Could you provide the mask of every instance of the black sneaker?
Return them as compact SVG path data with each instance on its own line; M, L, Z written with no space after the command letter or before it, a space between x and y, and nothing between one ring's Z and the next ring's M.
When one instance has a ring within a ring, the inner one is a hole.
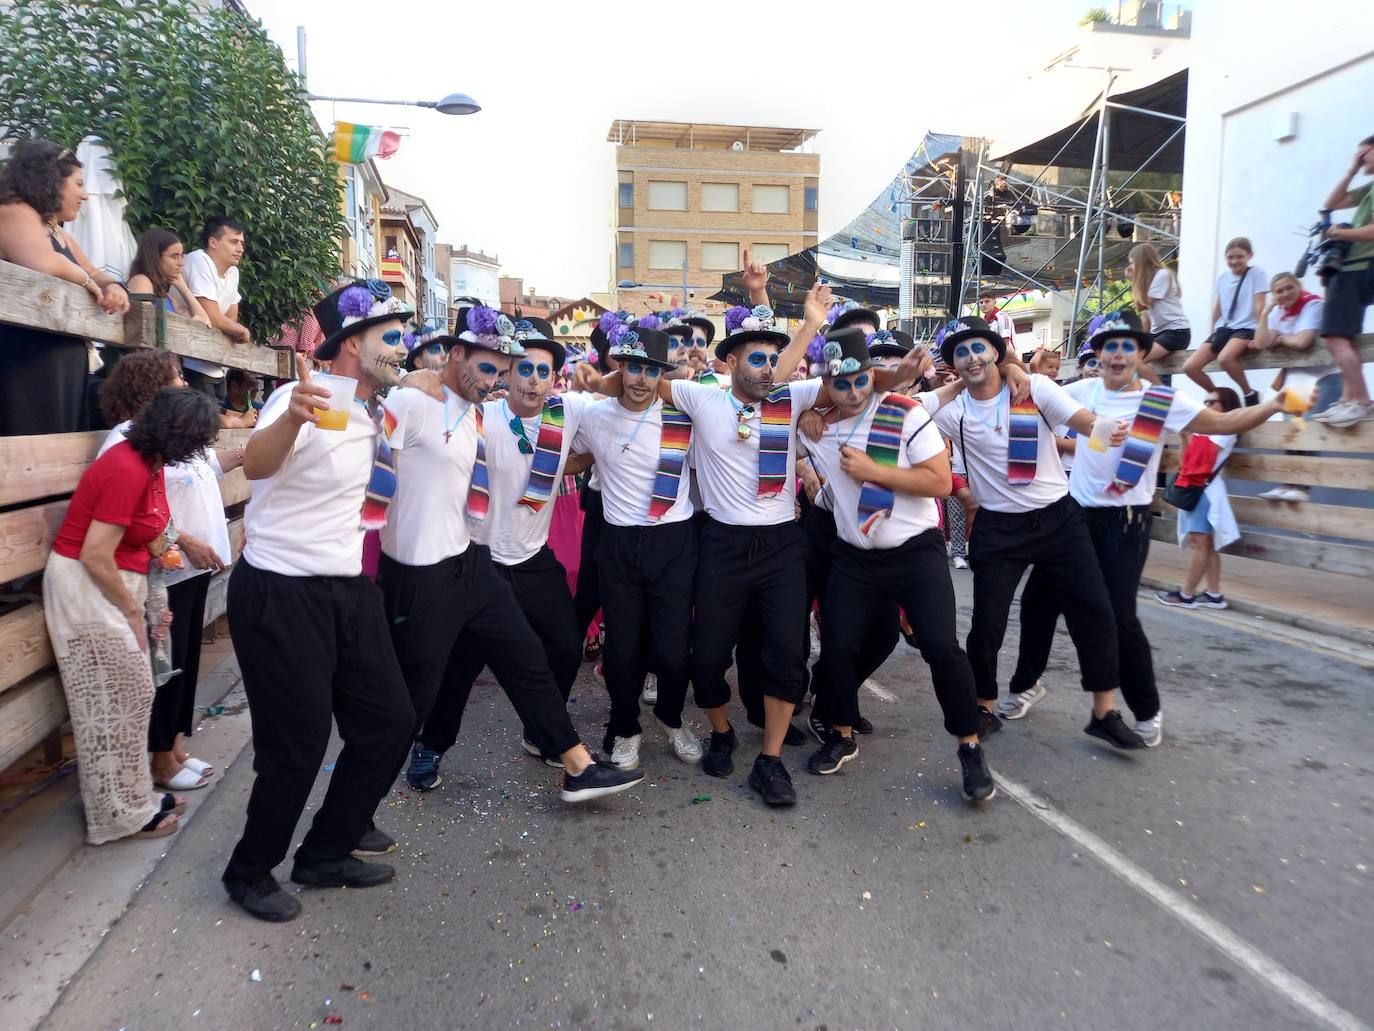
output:
M574 775L570 772L565 772L559 798L569 803L579 803L619 793L643 781L645 777L643 770L626 770L598 759L586 767L581 774Z
M761 793L765 802L771 806L790 806L796 804L796 795L789 775L782 761L778 758L760 754L756 759L748 780L750 787Z
M996 793L996 787L986 762L983 750L976 744L961 744L958 748L958 756L962 769L963 784L962 793L964 798L969 801L980 802L992 798Z
M805 733L793 723L789 722L784 738L783 742L785 746L797 747L807 744L807 737Z
M817 716L814 710L807 721L808 727L818 743L824 745L829 739L831 732L831 725L821 718Z
M302 910L301 903L283 890L278 882L270 874L260 878L248 881L225 881L224 885L230 899L255 918L270 922L285 922L295 919Z
M442 784L442 778L438 771L443 753L426 748L417 741L412 747L411 758L405 776L407 784L414 790L423 792L432 790Z
M1098 738L1118 748L1128 750L1142 749L1147 747L1144 739L1127 725L1118 710L1113 709L1101 718L1093 716L1084 731L1091 736Z
M844 764L857 756L859 747L853 737L845 738L840 733L832 731L824 744L808 759L808 770L814 775L828 775L838 772Z
M341 859L324 861L307 864L298 861L293 865L291 880L298 884L314 887L368 887L390 882L395 876L395 869L388 864L368 863L351 856Z
M394 839L388 834L373 826L365 832L352 851L353 856L361 858L384 855L394 851L397 845Z
M709 744L701 764L703 771L709 775L722 778L730 775L733 770L732 754L737 745L737 736L732 726L726 733L711 732Z
M977 713L977 733L981 741L985 740L992 734L1002 730L1002 720L991 710L980 704Z
M1243 395L1243 407L1250 407L1258 406L1260 403L1260 394L1256 391L1252 391Z
M875 732L872 723L860 715L853 728L854 732L861 735L871 735Z

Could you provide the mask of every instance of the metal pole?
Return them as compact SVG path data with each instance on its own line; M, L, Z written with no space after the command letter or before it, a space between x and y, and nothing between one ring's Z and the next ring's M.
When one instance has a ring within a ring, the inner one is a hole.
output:
M1107 215L1109 210L1110 194L1109 186L1110 124L1109 109L1104 101L1101 113L1102 143L1102 154L1100 178L1101 192L1099 207L1100 214L1098 236L1098 312L1103 313L1106 294L1105 263L1105 246L1107 235Z
M680 304L683 308L688 306L688 262L685 256L682 266L682 292Z
M1072 348L1078 322L1079 310L1082 294L1082 281L1086 265L1094 196L1097 186L1097 178L1103 138L1103 107L1100 106L1094 154L1090 174L1090 180L1085 202L1084 221L1080 246L1080 253L1076 269L1074 296L1071 316L1068 348ZM1104 86L1101 100L1105 104L1108 88Z
M947 317L952 318L958 314L959 299L962 295L963 269L965 254L965 239L966 185L963 152L960 148L956 170L951 228L951 251L949 269L949 285L946 302Z
M307 90L306 32L304 26L297 26L296 34L298 69L298 75L302 91Z

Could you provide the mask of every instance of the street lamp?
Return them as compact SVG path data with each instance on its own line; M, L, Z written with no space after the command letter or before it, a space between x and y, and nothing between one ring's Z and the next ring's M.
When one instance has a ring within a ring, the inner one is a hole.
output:
M641 283L628 279L617 281L617 289L644 289L667 290L678 289L677 285ZM688 279L688 262L684 259L681 268L682 273L681 292L681 305L687 307L689 294Z
M436 101L417 101L383 100L368 98L326 96L305 92L305 99L312 101L325 101L349 103L361 103L400 106L412 106L431 109L446 115L469 115L481 111L480 105L469 95L462 93L451 93ZM303 26L297 26L297 43L298 75L303 89L306 83L307 68L306 51L306 34Z

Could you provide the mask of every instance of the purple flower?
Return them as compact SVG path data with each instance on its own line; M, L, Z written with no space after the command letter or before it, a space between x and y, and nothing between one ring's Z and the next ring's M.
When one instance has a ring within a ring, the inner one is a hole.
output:
M834 303L828 311L826 321L832 325L846 309L844 303Z
M389 285L385 282L379 279L367 279L365 285L373 297L378 301L385 301L391 298L392 291Z
M402 340L408 351L413 350L421 338L414 333L404 333Z
M614 346L618 344L621 338L626 331L626 325L617 320L606 333L607 338L610 344Z
M1107 315L1100 314L1093 317L1086 326L1086 335L1090 337L1096 333L1107 320Z
M823 357L822 351L824 346L825 339L824 334L819 333L814 336L807 349L806 356L809 363L814 363L821 362Z
M493 309L481 304L476 304L467 312L467 326L470 331L479 336L487 336L494 335L497 327L499 313Z
M746 307L737 305L728 309L725 317L727 333L733 333L737 331L745 319L751 316L751 310Z
M609 336L613 327L619 323L619 319L616 313L608 311L599 318L597 325L601 331Z
M337 305L341 318L367 318L375 301L373 295L365 285L353 285L342 291L338 298Z

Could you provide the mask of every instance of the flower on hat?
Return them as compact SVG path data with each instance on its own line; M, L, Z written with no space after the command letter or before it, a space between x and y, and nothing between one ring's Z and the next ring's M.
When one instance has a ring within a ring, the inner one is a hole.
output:
M767 305L760 304L754 307L751 311L751 315L756 318L762 320L770 320L774 319L774 314L773 309Z
M728 334L733 334L739 330L744 320L751 316L751 310L743 306L736 305L728 309L725 315L726 328Z
M649 330L656 330L660 328L660 322L658 317L653 314L647 314L638 318L637 326L642 329Z
M367 317L373 304L373 297L367 288L362 285L353 285L343 290L338 297L337 304L339 314L346 320L351 319L359 319Z
M598 320L597 324L601 332L609 336L613 327L619 325L620 320L618 314L614 312L606 311Z
M859 360L851 356L841 359L837 357L830 357L827 366L827 375L834 376L859 371L861 364Z
M391 287L385 281L373 278L365 281L366 287L374 298L379 301L384 301L392 297L392 292Z
M380 285L386 289L385 297L369 286L373 281L365 283L356 283L342 290L336 303L342 322L342 326L346 328L364 319L406 314L409 310L401 302L391 296L390 289L384 282Z
M808 345L806 356L808 363L818 363L822 361L825 338L823 333L817 333Z
M479 303L473 305L467 314L467 329L478 336L495 335L497 329L499 312Z
M888 343L895 339L890 331L881 329L866 336L866 344L871 346L876 343Z

